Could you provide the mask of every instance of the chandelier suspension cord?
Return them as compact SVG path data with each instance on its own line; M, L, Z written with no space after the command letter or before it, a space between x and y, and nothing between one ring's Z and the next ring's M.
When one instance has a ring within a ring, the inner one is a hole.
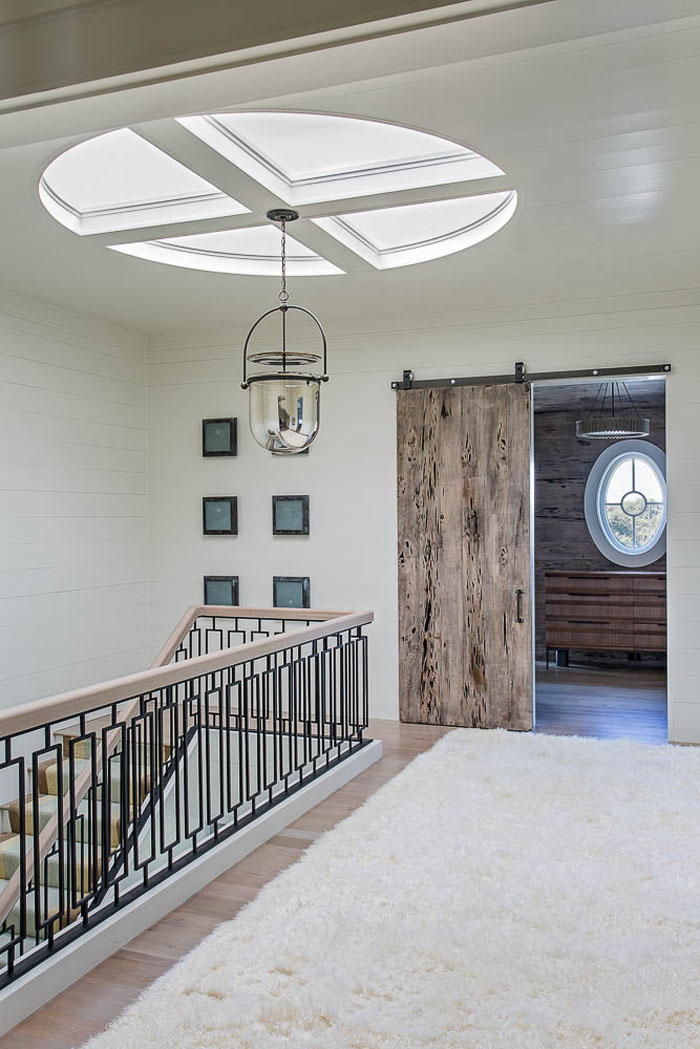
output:
M623 382L622 385L628 400L633 415L637 418L641 418L641 413L639 409L635 403L630 393L626 383Z
M604 408L607 387L605 383L601 383L598 387L591 409L590 414L594 415L600 403L599 411L602 413Z

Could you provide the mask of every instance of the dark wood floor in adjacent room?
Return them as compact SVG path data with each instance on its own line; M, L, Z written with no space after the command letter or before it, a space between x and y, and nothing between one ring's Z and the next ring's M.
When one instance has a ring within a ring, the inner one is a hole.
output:
M650 744L667 743L667 710L666 671L652 667L632 664L627 668L601 670L585 667L551 667L547 671L543 664L538 664L536 675L536 732L549 734L589 736L600 738L627 738Z

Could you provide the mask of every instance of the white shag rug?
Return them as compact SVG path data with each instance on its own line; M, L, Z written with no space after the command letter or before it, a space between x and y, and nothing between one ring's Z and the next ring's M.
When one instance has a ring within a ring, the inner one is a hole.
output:
M396 1049L476 1049L693 1049L700 1046L700 749L459 729L449 734L308 850L301 860L270 883L233 921L224 924L155 984L102 1035L89 1042L90 1049Z

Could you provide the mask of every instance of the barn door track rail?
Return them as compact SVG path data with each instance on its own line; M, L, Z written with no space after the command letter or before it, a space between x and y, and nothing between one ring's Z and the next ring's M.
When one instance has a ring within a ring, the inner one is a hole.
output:
M512 373L508 374L464 377L436 378L416 380L413 372L409 369L404 370L402 378L391 382L391 388L396 391L405 390L471 385L491 385L495 384L615 378L642 376L662 376L671 372L671 365L667 363L655 365L626 366L531 373L527 373L524 362L516 362Z

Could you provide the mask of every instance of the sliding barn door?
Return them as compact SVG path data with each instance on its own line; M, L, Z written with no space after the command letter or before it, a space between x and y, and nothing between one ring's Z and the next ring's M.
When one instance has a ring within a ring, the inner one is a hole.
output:
M530 389L525 383L406 390L398 390L398 504L400 647L400 716L403 721L446 725L532 729L532 661L530 503Z

